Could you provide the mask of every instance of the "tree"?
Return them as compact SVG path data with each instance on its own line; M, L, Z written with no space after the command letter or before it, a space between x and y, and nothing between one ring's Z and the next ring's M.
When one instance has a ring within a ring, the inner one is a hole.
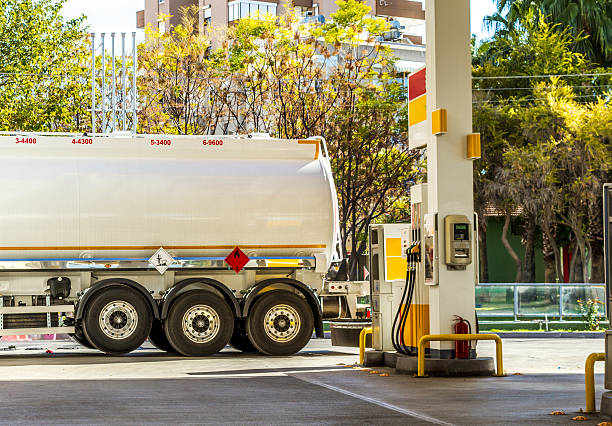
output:
M423 172L418 168L420 153L408 150L405 122L406 118L405 113L392 98L393 93L389 92L390 96L381 97L368 95L359 100L347 103L344 108L337 109L330 118L330 124L325 136L331 141L330 152L339 198L341 226L341 234L344 245L350 247L351 258L350 271L356 275L357 258L367 250L367 236L369 225L374 222L383 222L387 215L394 215L396 220L405 221L409 218L407 209L402 209L402 201L409 192L409 187L421 180Z
M541 15L536 22L527 22L524 27L515 28L502 34L497 33L489 40L483 42L475 48L473 60L474 86L477 102L496 101L507 99L533 99L533 87L541 78L531 76L554 75L569 75L598 72L597 67L582 54L573 51L572 47L581 38L573 36L568 30L561 30L558 25L548 24ZM561 81L576 87L578 95L596 95L605 92L606 87L597 91L610 80L604 76L600 78L572 76L562 78Z
M225 75L217 70L209 56L211 41L198 27L198 8L193 6L181 9L182 18L180 24L172 28L171 32L162 33L149 27L146 28L146 42L139 47L139 68L141 75L139 82L140 103L139 120L140 130L149 133L182 134L214 134L220 131L225 133L230 125L225 100L228 90Z
M552 74L578 74L598 71L582 54L571 51L577 39L566 30L560 30L540 17L538 23L527 20L525 24L496 34L490 39L475 47L473 60L474 86L474 126L476 131L480 131L484 140L482 158L475 169L475 206L481 217L479 237L481 244L486 243L487 219L482 215L487 207L496 207L505 214L508 225L513 221L523 227L523 242L526 248L523 260L519 262L517 254L505 244L510 256L514 258L518 268L522 268L521 279L529 281L533 279L535 238L539 229L553 235L545 236L544 241L551 251L551 269L559 272L559 261L555 246L561 245L560 236L566 232L556 218L544 218L536 214L538 210L522 203L536 202L523 194L517 194L514 190L534 184L526 180L535 176L515 176L514 186L502 184L512 173L511 169L519 161L535 161L532 150L542 149L551 138L558 139L566 123L559 111L551 109L547 96L561 86L571 86L572 90L566 96L579 102L596 101L598 96L604 95L610 81L609 77L572 76L555 79L545 84L539 83L546 80L532 76ZM522 211L520 221L508 214L508 207L515 212ZM486 278L486 258L483 258L481 274ZM547 229L543 229L543 220L552 225Z
M545 21L550 24L560 24L559 31L568 31L577 38L573 50L583 54L594 62L603 65L612 61L612 0L496 0L497 13L485 18L485 22L501 33L528 25L532 22L539 23L538 13L545 17Z
M562 282L561 253L554 234L554 228L557 222L556 212L560 210L562 200L555 175L556 170L552 156L552 144L545 138L539 138L526 147L508 147L504 155L507 166L500 174L505 181L506 188L510 191L510 195L541 228L547 243L550 247L553 254L555 282Z
M508 134L503 151L503 162L497 167L495 177L487 187L492 189L489 199L506 212L511 208L520 208L525 219L529 223L540 227L548 244L553 252L556 279L561 281L561 266L559 244L555 230L565 226L571 234L573 258L570 267L570 281L588 282L590 278L588 265L599 250L594 250L593 241L601 240L601 217L593 214L599 210L601 186L610 169L610 138L612 134L612 112L603 99L593 103L582 104L576 100L571 88L563 85L557 78L548 85L540 84L535 88L534 93L540 101L517 108L506 105L497 107L518 121L518 125L512 134ZM504 243L517 264L517 280L525 278L526 254L522 272L518 272L520 266L515 252ZM533 240L526 239L525 243L526 253L533 248ZM510 217L507 213L504 228L504 236L507 229Z
M601 221L589 220L593 212L600 209L600 195L603 182L602 177L608 174L610 167L610 139L612 135L612 114L609 107L603 99L591 104L580 104L571 98L571 89L567 88L549 94L551 107L559 113L565 122L565 129L555 148L555 162L558 168L558 176L562 199L562 205L558 213L562 224L571 229L575 243L574 269L579 253L580 257L581 274L577 278L585 283L590 281L588 266L593 255L592 239L601 233Z
M87 129L89 123L87 110L89 95L89 70L88 66L89 44L82 17L66 21L60 13L65 0L0 0L0 130L40 131L73 131Z
M503 209L499 209L505 202L505 195L496 185L496 177L504 164L503 154L508 137L513 134L519 127L518 119L514 116L510 115L504 106L497 103L482 102L474 104L473 113L473 127L479 132L484 143L482 145L481 159L474 163L474 206L479 218L479 228L478 232L480 256L480 280L489 283L487 253L487 218L486 211L493 206L497 208L510 220L510 216ZM514 260L513 251L508 250L508 246L504 244L510 255Z
M495 0L497 11L493 14L484 17L484 23L488 29L494 29L497 36L505 36L525 25L532 21L538 10L537 4L531 0Z
M525 253L523 267L527 280L531 282L535 279L534 255L535 243L534 239L538 225L544 234L545 240L552 250L556 280L561 280L561 260L560 253L553 231L557 222L554 215L561 206L559 189L554 185L556 166L550 152L549 141L559 139L563 133L565 124L562 115L551 108L548 100L549 86L553 88L561 84L559 79L553 79L549 85L541 83L534 86L533 97L542 101L524 104L519 108L512 108L510 113L517 118L519 126L516 130L521 143L508 145L505 150L503 168L498 172L504 184L506 194L521 207L526 224L524 233Z

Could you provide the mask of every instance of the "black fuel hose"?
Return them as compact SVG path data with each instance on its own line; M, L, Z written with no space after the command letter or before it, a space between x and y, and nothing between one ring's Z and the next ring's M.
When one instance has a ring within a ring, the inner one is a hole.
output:
M416 285L416 268L414 263L412 263L409 268L411 273L410 274L410 282L409 284L410 288L407 300L405 305L404 314L402 318L402 322L400 328L400 335L402 338L400 341L400 346L402 350L401 353L412 356L416 356L417 352L409 349L406 345L403 338L405 335L405 329L408 319L414 293Z
M399 336L399 328L397 328L398 322L401 312L401 308L406 297L407 291L408 293L409 283L410 271L408 267L406 274L405 286L400 303L400 304L396 313L392 327L392 344L396 351L401 353L401 348L400 348L398 336Z
M408 261L405 285L400 304L397 310L392 327L392 343L397 352L407 355L416 356L415 352L408 349L408 347L402 342L405 328L411 305L412 298L414 294L416 280L413 256L409 249L408 257ZM405 304L404 314L402 317L398 327L398 321L402 312L402 308Z

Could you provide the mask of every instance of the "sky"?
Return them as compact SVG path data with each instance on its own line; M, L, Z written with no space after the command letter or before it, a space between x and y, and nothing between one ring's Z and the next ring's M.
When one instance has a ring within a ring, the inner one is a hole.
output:
M493 0L471 0L471 30L473 34L476 34L479 39L487 38L492 34L486 30L483 25L483 18L487 15L493 14L496 10Z
M77 17L84 13L87 17L87 21L90 26L90 31L98 33L104 32L109 33L114 31L118 33L123 32L130 33L136 30L136 11L144 9L144 0L107 0L103 1L87 0L68 0L64 7L64 17L71 18ZM482 20L485 15L492 14L495 10L493 0L471 0L471 11L472 33L481 39L486 38L488 34L483 27Z

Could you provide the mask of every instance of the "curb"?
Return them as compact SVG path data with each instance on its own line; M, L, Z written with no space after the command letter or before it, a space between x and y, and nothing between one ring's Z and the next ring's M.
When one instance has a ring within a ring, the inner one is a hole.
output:
M553 331L547 332L510 332L494 332L480 331L483 333L497 334L500 338L579 338L602 339L605 337L605 332L601 331L591 332L586 331L584 332L557 332Z
M602 339L606 336L604 331L596 332L557 332L553 331L547 332L541 332L537 331L531 332L497 332L481 331L480 333L495 334L503 339L506 338L579 338L598 339ZM327 331L324 334L324 339L331 339L331 332ZM316 339L314 332L312 338Z

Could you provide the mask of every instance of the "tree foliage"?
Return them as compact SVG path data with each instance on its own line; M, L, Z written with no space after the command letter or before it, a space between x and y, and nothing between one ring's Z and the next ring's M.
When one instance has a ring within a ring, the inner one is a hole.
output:
M517 265L517 281L534 281L534 250L536 233L542 232L545 252L549 253L554 272L552 279L562 280L560 247L569 244L574 255L569 269L572 282L590 279L588 266L601 256L601 222L599 213L601 183L609 177L611 111L608 103L610 76L582 75L596 73L600 70L583 55L572 50L579 38L545 21L540 14L538 23L527 19L520 26L507 28L477 48L474 57L474 125L485 141L482 159L475 171L476 208L482 214L487 207L495 206L506 218L502 239L506 239L509 223L520 218L525 255L521 260L506 241L506 248ZM561 74L567 77L549 78L536 77L549 74ZM486 233L486 220L481 220L481 233Z
M593 252L592 240L601 239L601 222L590 220L594 212L599 209L601 187L610 169L610 149L609 142L612 131L612 113L603 100L593 103L582 104L574 101L570 87L561 87L550 91L535 91L546 99L542 103L518 110L524 135L530 142L522 147L509 146L504 154L506 165L499 175L510 197L522 207L525 213L535 217L554 253L556 278L561 280L560 254L554 231L556 226L565 226L569 228L574 243L571 275L577 280L589 280L588 268ZM577 264L581 269L580 273L576 270ZM546 88L543 84L539 90Z
M531 76L554 75L568 75L597 72L601 70L593 64L582 54L573 51L572 47L579 39L557 25L549 24L540 16L536 22L528 21L524 27L516 28L501 34L497 33L490 39L481 43L474 52L473 60L476 96L476 101L492 101L511 98L533 98L533 83L541 80ZM598 95L606 90L594 90L609 82L609 78L603 77L586 78L568 76L561 80L576 88L579 95ZM485 76L489 79L480 79Z
M576 41L572 50L583 54L591 60L602 65L612 62L612 0L495 0L498 12L484 19L487 24L501 34L534 24L540 24L542 21L539 16L543 16L546 24L559 24L558 31L567 31L574 36Z
M61 9L65 0L0 0L0 106L0 129L5 130L40 131L68 131L80 129L88 122L87 108L88 104L88 41L84 25L84 17L65 21L61 14Z
M146 43L139 48L139 66L141 74L139 81L140 104L139 121L140 128L149 133L174 134L214 134L220 131L227 130L228 122L223 116L228 112L222 100L226 90L220 78L224 76L215 68L213 61L207 57L210 47L210 39L199 31L197 8L184 8L181 23L170 32L162 33L150 27L146 28Z

